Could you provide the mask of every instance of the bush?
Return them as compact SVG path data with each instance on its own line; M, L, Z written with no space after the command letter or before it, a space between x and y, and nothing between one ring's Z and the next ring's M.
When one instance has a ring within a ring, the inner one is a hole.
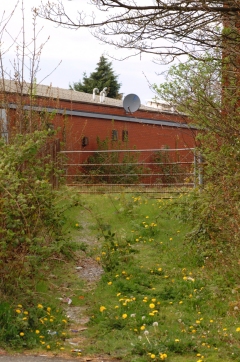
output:
M72 245L67 241L62 229L64 220L59 211L56 203L57 195L49 181L51 175L58 172L47 156L43 156L42 150L49 138L48 133L41 131L36 131L35 133L27 135L18 135L11 144L6 144L2 141L0 145L0 293L11 295L17 291L22 290L27 294L26 286L32 286L36 277L40 278L40 272L44 267L44 263L50 258L55 255L67 255L71 249Z
M102 151L106 150L106 152L100 152L88 157L87 164L89 165L83 168L84 173L89 175L89 180L94 183L128 184L131 183L139 183L141 179L141 173L146 172L141 165L137 164L139 160L139 154L132 154L128 152L108 152L109 148L114 151L123 149L123 146L121 142L110 142L108 138L101 140L98 136L97 140L98 150Z

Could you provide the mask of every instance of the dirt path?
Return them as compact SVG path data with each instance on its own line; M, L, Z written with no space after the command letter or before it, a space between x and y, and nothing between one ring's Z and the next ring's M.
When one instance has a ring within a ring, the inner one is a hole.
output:
M70 326L70 338L66 340L66 344L71 346L72 349L76 351L84 349L84 344L86 344L86 337L84 336L84 332L87 328L87 324L89 321L88 311L86 306L75 306L71 304L66 307L66 311L67 315L72 322ZM101 266L95 259L90 257L86 255L81 257L76 265L75 270L77 277L81 278L85 283L85 287L83 293L91 292L95 287L96 283L100 280L103 270ZM91 224L84 222L83 229L79 236L79 242L83 242L86 243L89 249L96 247L99 243L97 239L91 236L89 230ZM85 357L78 356L78 361L109 362L116 362L117 360L113 358L108 356L101 355L99 356L93 356Z
M118 360L106 355L84 356L78 355L78 351L84 350L84 344L86 345L87 341L84 332L87 328L87 324L89 321L88 311L86 306L75 306L72 304L68 304L66 299L65 307L66 313L71 321L69 328L70 338L65 341L65 345L71 347L71 350L76 351L76 356L71 356L65 352L57 356L50 352L46 354L45 352L35 353L27 352L23 354L7 354L5 350L0 350L0 362L67 362L65 361L74 362L74 361L85 362L89 361L96 362L119 362L119 358ZM97 282L100 280L103 270L96 260L88 256L83 254L77 263L73 272L78 277L84 280L85 284L85 289L82 291L86 293L93 290ZM90 234L89 230L90 224L84 222L83 228L77 239L80 242L85 242L90 249L98 245L98 240L96 238L89 236Z
M67 356L57 357L49 355L34 355L20 354L8 355L4 354L6 355L0 355L0 362L67 362L65 361L72 362L77 362L75 361L84 362L116 362L118 361L104 356L84 357L80 357L74 358Z

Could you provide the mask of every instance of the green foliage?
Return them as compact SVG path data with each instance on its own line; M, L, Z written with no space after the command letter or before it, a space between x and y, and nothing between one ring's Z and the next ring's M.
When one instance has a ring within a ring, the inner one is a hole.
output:
M1 275L0 290L4 295L25 291L26 298L32 296L32 286L41 275L47 261L55 255L70 256L73 246L63 231L64 218L57 204L57 193L53 189L49 180L53 173L57 175L58 171L51 162L47 155L43 156L42 149L49 139L47 132L36 131L35 133L27 135L18 135L11 144L1 144L0 151L0 262Z
M101 250L101 262L104 270L108 272L113 271L117 268L123 263L128 261L132 259L131 255L134 251L129 241L124 238L116 237L115 233L110 230L105 230L101 229L101 236L100 234L99 239L102 245Z
M239 305L239 289L238 282L239 266L235 265L236 270L228 270L225 264L212 268L208 258L199 255L198 244L186 241L185 235L190 229L185 222L189 223L187 207L191 208L191 196L180 195L179 200L171 200L152 199L145 196L124 194L111 197L104 195L92 195L85 198L92 211L91 215L95 221L97 233L102 232L99 241L99 248L95 250L97 261L102 264L105 271L95 290L88 294L86 301L91 318L86 335L91 341L85 345L85 353L107 353L113 356L127 361L144 362L152 361L159 362L163 360L177 362L181 361L188 362L203 360L228 362L239 359L238 336L240 329L237 317ZM145 223L150 224L158 220L157 233L149 235L142 227ZM184 213L185 221L179 216L180 212ZM120 213L122 205L126 208ZM127 207L132 213L126 212Z
M20 304L14 306L6 302L0 302L0 323L1 327L0 332L0 346L4 348L13 348L14 350L25 349L29 349L42 347L48 350L55 349L59 350L64 349L63 344L66 334L64 331L68 322L65 318L62 312L58 309L53 308L49 306L44 306L40 303L36 305L28 306L25 308Z
M230 64L227 58L223 58L217 53L203 57L201 62L190 59L187 63L175 66L170 69L167 82L154 87L160 97L169 102L182 112L189 116L190 122L195 124L199 129L197 137L198 148L203 160L200 171L204 180L204 187L196 200L194 196L194 201L188 209L188 216L194 221L195 227L193 234L195 240L207 244L208 253L212 249L211 254L220 249L228 260L227 252L235 254L235 250L239 248L240 232L239 226L240 222L239 192L240 176L239 171L240 133L239 100L238 74ZM225 243L225 251L221 250Z
M138 160L138 154L134 154L130 152L116 152L102 152L96 153L88 158L87 162L88 166L83 167L84 173L89 175L88 180L92 183L103 183L120 184L137 183L141 179L141 175L143 172L143 167L137 164ZM110 141L109 138L102 140L98 136L97 141L97 146L99 151L118 150L124 150L125 145L119 141ZM89 165L94 164L93 167Z
M187 62L172 66L169 71L165 82L159 85L154 84L153 87L159 97L176 108L180 112L187 114L192 122L202 127L209 127L214 130L213 117L220 116L221 94L221 66L222 64L219 55L214 56L209 54L202 57L202 61L197 61L193 59L189 58Z
M117 80L118 76L114 72L112 69L112 63L107 61L107 59L103 56L101 56L96 68L95 72L92 72L89 77L84 72L83 76L83 80L78 82L73 83L73 85L69 88L78 91L92 94L94 88L98 88L101 92L106 86L108 89L107 97L114 98L121 99L121 94L120 96L119 91L121 84Z
M176 163L177 161L174 157L175 155L169 153L167 150L170 147L165 147L166 151L159 151L155 153L153 158L153 162L156 163L155 170L161 175L157 178L156 182L167 184L180 183L184 182L184 172L186 172L183 168L183 166Z

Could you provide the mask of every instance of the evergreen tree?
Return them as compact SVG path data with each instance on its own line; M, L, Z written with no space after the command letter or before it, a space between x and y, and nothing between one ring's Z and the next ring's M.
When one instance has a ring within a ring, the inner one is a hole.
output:
M119 94L119 90L122 85L117 81L118 75L115 74L112 68L112 63L107 61L107 59L103 56L101 56L96 68L94 72L93 71L88 78L87 73L83 73L83 80L78 82L74 82L72 86L70 84L70 89L87 93L92 93L93 89L98 88L100 92L101 90L106 87L108 88L107 93L107 97L121 99L121 94Z

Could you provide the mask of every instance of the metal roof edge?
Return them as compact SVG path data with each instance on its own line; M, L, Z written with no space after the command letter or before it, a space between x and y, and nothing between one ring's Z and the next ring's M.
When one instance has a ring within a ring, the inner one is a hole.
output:
M184 128L193 129L198 129L197 127L184 123L180 123L172 121L156 120L141 118L136 118L124 116L119 116L115 115L98 113L90 112L76 111L58 108L45 107L35 106L29 106L25 105L23 109L27 110L31 109L38 112L42 111L46 111L50 113L54 113L72 116L84 117L95 118L120 121L138 123L145 124L149 124L168 127ZM16 104L11 103L8 108L16 109Z

